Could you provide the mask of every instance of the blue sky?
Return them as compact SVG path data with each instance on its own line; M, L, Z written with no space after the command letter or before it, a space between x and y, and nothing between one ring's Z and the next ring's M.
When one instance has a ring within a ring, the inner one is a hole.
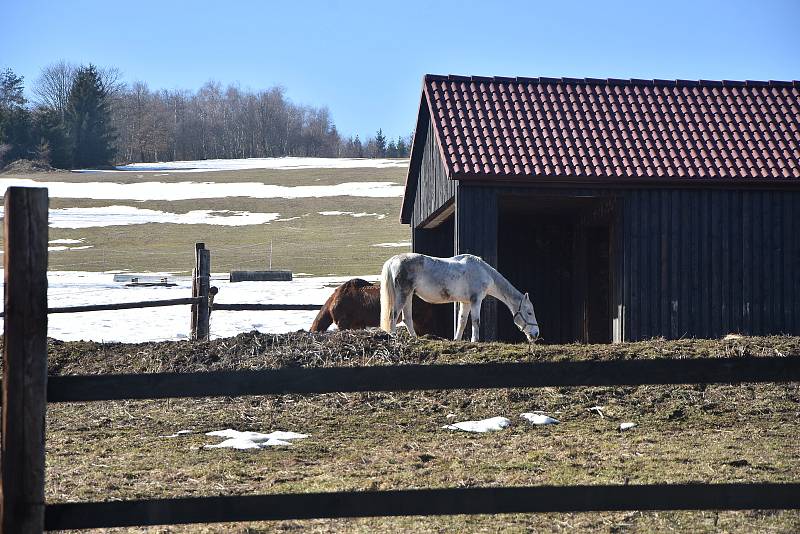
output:
M152 88L197 88L210 79L256 90L282 84L293 102L328 106L341 133L371 135L380 127L392 137L410 133L415 122L423 73L518 76L717 79L800 79L800 0L706 1L522 1L400 2L206 1L139 0L135 2L0 0L0 67L10 67L31 83L43 66L58 60L119 67L126 81L144 80Z

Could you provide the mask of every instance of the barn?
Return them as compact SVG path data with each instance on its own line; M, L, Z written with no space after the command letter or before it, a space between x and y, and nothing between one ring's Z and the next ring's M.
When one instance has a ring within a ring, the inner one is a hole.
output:
M425 75L400 220L411 227L413 251L443 257L465 253L477 254L499 270L520 290L530 292L545 343L633 341L661 336L717 338L731 332L755 335L800 334L800 82L472 77ZM512 341L523 340L503 304L487 298L482 309L481 338ZM452 311L449 305L442 310L442 334L452 333Z

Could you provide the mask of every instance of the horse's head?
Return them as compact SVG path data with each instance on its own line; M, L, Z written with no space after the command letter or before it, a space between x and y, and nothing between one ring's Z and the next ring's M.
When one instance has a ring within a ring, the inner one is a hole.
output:
M539 327L535 315L533 307L528 294L526 292L520 301L513 318L515 324L531 343L535 342L540 333Z

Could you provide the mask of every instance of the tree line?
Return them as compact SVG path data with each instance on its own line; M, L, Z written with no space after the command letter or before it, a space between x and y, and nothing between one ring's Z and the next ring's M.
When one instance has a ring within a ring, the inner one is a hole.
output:
M32 86L33 102L24 97L24 80L10 69L0 72L0 165L22 158L40 160L58 168L100 167L119 163L288 156L327 157L409 157L411 136L387 139L382 130L362 141L358 136L341 136L327 108L298 105L290 101L281 87L252 91L210 81L197 90L151 90L145 82L123 83L118 69L75 65L62 61L44 68Z

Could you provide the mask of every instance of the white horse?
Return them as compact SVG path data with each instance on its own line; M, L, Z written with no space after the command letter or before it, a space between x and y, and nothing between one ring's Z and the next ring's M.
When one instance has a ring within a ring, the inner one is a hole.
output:
M540 333L532 304L527 293L523 294L496 270L479 257L467 254L460 255L450 258L437 258L415 253L404 253L392 257L384 263L381 275L381 329L393 334L402 311L404 322L410 334L416 336L413 326L412 311L412 297L415 293L425 301L435 304L459 302L458 324L454 339L461 339L470 314L472 318L472 341L478 341L479 334L481 303L488 294L505 303L513 315L514 324L525 334L529 342L534 342Z

